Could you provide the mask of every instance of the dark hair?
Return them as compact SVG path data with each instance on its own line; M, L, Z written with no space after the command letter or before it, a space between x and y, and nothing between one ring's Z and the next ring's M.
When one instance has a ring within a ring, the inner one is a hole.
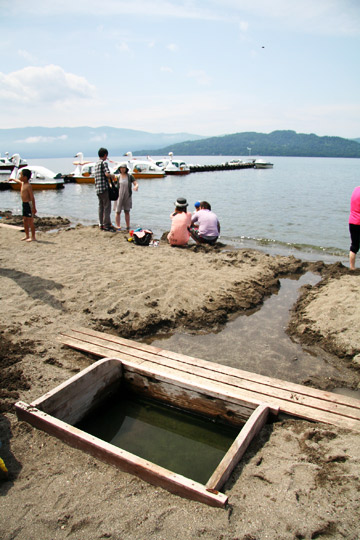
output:
M207 209L211 211L211 205L206 201L202 201L200 204L200 209Z
M31 171L29 169L23 168L22 167L21 172L29 181L31 177Z
M100 148L98 151L98 155L100 158L104 157L108 155L108 150L105 148Z

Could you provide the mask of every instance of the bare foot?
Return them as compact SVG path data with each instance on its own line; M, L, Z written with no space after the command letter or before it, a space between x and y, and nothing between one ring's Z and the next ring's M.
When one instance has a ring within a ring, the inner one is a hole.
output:
M36 238L27 238L26 241L29 242L34 242L32 241L36 242L37 241Z
M26 236L22 238L21 241L29 241L30 239L30 238Z

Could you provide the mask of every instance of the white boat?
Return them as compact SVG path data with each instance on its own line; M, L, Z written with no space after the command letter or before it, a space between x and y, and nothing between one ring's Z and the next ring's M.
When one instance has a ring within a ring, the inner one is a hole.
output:
M13 160L13 155L10 159L9 157L9 153L5 151L5 155L4 157L0 156L0 173L3 174L8 174L10 175L13 170L15 166L15 164ZM27 162L21 158L20 159L19 164L19 168L27 166Z
M133 157L131 152L128 152L124 155L128 157L127 166L128 164L129 171L134 177L136 179L141 179L164 178L165 174L164 170L155 163L151 158L143 159L138 159Z
M254 168L259 169L264 169L273 168L273 163L267 161L263 159L256 159L254 162Z
M173 159L173 153L169 151L169 158L165 158L162 160L156 162L157 165L164 168L165 174L174 175L185 175L190 173L190 167L183 160L179 159Z
M35 190L62 189L64 186L64 180L59 172L58 175L46 167L34 165L28 165L25 167L31 171L30 183L34 191ZM21 189L21 184L11 179L15 178L19 178L21 172L19 169L20 156L16 154L10 158L14 160L15 167L12 172L9 181L11 188L18 191Z
M65 183L82 183L95 184L95 162L88 161L84 161L83 153L79 152L73 157L78 158L78 160L73 162L75 166L75 170L71 173L64 176Z

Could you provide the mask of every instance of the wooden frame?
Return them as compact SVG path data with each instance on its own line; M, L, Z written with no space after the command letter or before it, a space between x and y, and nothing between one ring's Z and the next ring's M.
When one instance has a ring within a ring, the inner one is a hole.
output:
M156 374L133 363L115 358L103 358L30 404L19 402L15 405L18 418L27 422L57 437L73 447L81 449L106 462L112 464L153 484L158 485L178 495L206 503L213 506L224 507L227 501L227 496L219 491L223 486L253 438L266 422L270 409L269 405L216 394L213 389L200 384L195 385L182 378ZM201 484L143 459L74 427L83 417L103 400L123 386L135 391L158 400L238 426L246 422L239 434L205 486ZM271 405L271 413L277 412Z

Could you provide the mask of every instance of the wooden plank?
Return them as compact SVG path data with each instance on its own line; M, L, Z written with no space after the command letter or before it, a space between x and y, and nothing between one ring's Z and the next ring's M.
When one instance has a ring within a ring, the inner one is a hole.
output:
M346 405L360 410L360 400L355 399L347 396L317 389L294 383L249 372L212 362L170 351L134 341L89 329L81 328L64 332L63 335L67 335L77 337L82 334L99 338L106 342L123 345L130 349L132 348L138 351L144 351L171 359L194 366L200 366L211 371L216 371L223 374L232 375L243 380L257 382L272 388L286 389L291 392L308 397L312 397L317 398L334 403ZM139 357L142 355L136 353Z
M68 425L62 421L52 417L30 405L19 401L15 406L18 418L28 422L38 428L62 440L71 446L82 450L105 462L116 466L127 472L135 475L152 484L160 486L177 495L205 503L217 507L225 507L228 497L219 492L208 491L205 486L168 470L103 441L77 428Z
M18 226L4 223L0 223L0 227L3 228L7 228L16 230L20 231L24 231L24 227L22 226Z
M218 490L223 486L228 479L232 471L246 451L254 436L261 430L267 419L269 411L269 407L265 404L259 406L248 420L216 469L209 480L206 485L207 488Z
M275 395L270 394L266 386L254 391L247 388L251 385L243 385L247 387L242 389L239 385L233 386L229 391L230 385L224 385L220 388L220 383L216 383L218 390L218 394L224 394L228 397L241 397L251 402L266 402L274 408L279 406L283 412L309 420L322 422L360 431L360 421L352 416L353 409L349 409L345 414L330 410L326 403L320 402L317 407L309 406L309 400L302 404L298 402L297 397L294 393L289 392L286 399L282 399ZM102 356L111 352L118 355L124 362L134 361L139 365L146 365L150 370L151 364L145 360L130 356L123 353L116 353L116 348L109 350L108 346L104 347L95 345L77 340L62 338L62 342L78 349ZM159 374L157 367L159 367L161 372L167 371L163 363L158 366L154 362L151 368ZM171 377L176 377L175 372L180 371L175 368L172 371ZM191 379L195 376L187 375L187 378ZM195 385L196 380L192 379ZM202 379L197 377L198 381Z
M114 359L110 360L104 359L98 361L82 371L31 403L32 406L70 424L75 424L88 412L93 408L107 396L112 394L121 384L122 372L122 365L121 361Z
M246 404L242 401L236 402L229 400L224 397L219 398L211 396L204 392L199 392L198 389L190 389L161 380L152 374L148 376L142 373L138 367L135 371L130 370L126 364L124 364L124 387L138 394L166 403L184 410L203 415L216 421L220 420L225 423L237 426L243 425L248 419L254 411L256 406L252 404Z
M188 371L182 364L191 366L191 373L228 383L234 385L234 379L230 379L231 376L236 378L235 386L257 391L286 400L305 404L312 407L326 410L360 420L360 400L358 400L337 394L326 392L290 382L274 379L224 366L210 362L176 353L155 348L151 352L151 346L146 346L145 352L141 347L133 348L133 341L128 340L131 345L127 346L126 339L94 331L85 334L85 331L70 331L70 335L81 336L76 338L82 340L85 335L90 337L90 343L101 345L105 343L112 350L132 355L164 364L170 366L173 360L177 361L176 368ZM206 369L208 373L203 372L201 368ZM269 386L269 392L264 391ZM312 401L313 398L321 401ZM343 406L352 408L343 408Z

